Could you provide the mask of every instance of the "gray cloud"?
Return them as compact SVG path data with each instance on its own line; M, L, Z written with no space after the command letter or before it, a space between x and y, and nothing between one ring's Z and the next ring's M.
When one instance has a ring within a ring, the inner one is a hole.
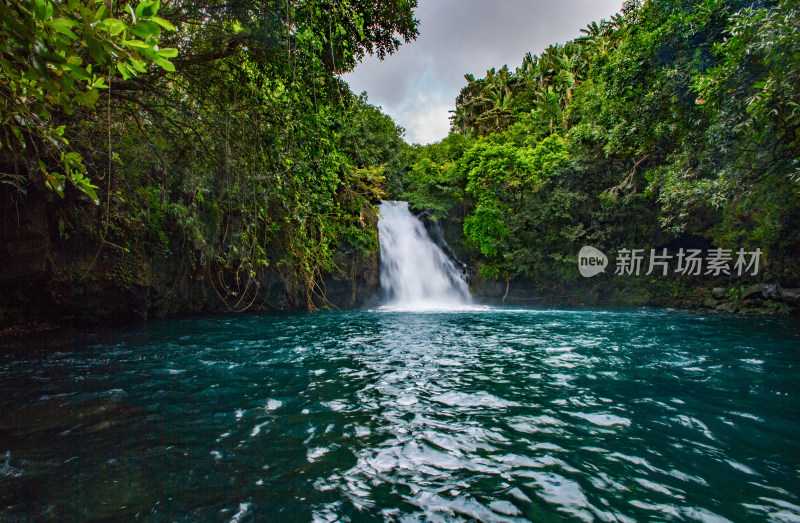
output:
M416 41L404 45L394 54L381 61L374 57L367 57L353 72L343 76L356 94L367 90L370 103L380 106L407 130L405 138L410 143L430 143L445 137L449 128L448 110L453 109L456 96L465 83L464 74L471 73L481 78L489 68L508 64L512 69L520 65L526 51L538 54L551 43L562 43L579 36L581 28L594 21L609 17L620 10L623 0L564 0L557 2L542 0L420 0L415 15L420 21L420 36Z

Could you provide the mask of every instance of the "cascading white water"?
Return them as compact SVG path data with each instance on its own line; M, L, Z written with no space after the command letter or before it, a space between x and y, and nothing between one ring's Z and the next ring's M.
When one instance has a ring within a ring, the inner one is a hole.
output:
M409 211L408 203L403 201L383 201L379 207L381 215L378 224L381 263L380 270L381 285L388 299L385 307L403 309L446 309L469 305L472 301L467 285L460 271L449 257L431 239L422 222Z

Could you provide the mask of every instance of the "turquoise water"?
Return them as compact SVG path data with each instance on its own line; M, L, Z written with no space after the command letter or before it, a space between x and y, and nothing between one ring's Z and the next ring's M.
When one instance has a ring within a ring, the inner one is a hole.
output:
M7 346L0 354L0 520L17 518L266 521L544 521L557 520L638 521L648 519L797 521L800 517L800 326L797 321L758 317L706 316L666 311L570 311L487 309L446 313L364 311L291 315L247 315L157 322L123 331L42 338L33 346Z

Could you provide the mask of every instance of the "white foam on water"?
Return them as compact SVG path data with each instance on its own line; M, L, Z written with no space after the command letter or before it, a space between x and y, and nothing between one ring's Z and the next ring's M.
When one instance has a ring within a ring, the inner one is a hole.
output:
M269 399L265 407L265 410L270 411L276 410L282 406L282 401L273 399Z

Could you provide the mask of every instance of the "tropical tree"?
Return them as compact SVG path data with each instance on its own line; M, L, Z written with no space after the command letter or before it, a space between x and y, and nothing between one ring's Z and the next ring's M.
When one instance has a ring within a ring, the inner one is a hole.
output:
M82 108L95 110L100 96L100 90L109 90L114 79L127 79L147 72L148 64L154 64L166 71L175 71L174 65L168 60L178 55L177 49L158 47L162 30L175 30L171 23L158 16L159 2L147 0L118 13L109 11L105 3L94 0L58 2L50 0L1 0L0 5L0 36L4 44L0 48L0 115L4 146L0 154L0 181L22 190L27 183L43 184L63 197L66 180L99 204L99 199L89 178L81 154L70 148L70 139L59 122L61 115L69 115Z

